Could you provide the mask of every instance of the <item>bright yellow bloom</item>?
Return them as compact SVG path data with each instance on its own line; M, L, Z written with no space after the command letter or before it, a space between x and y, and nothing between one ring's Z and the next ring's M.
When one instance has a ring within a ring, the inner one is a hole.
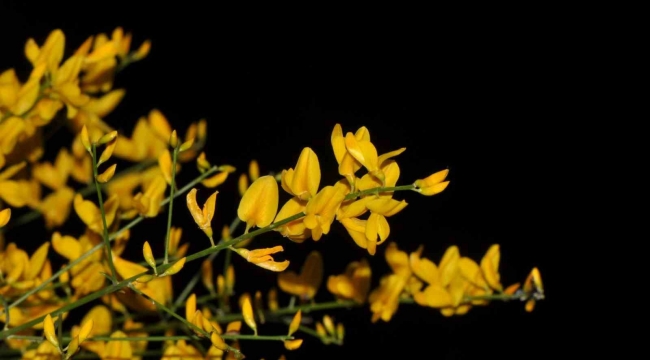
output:
M0 210L0 228L5 226L9 221L11 217L11 210L10 208L6 208L8 209Z
M281 179L281 183L284 190L301 200L307 200L316 195L319 186L321 175L318 157L312 149L307 147L302 150L297 163L295 169L283 170Z
M157 136L155 131L145 117L141 117L137 122L130 139L124 136L120 136L117 141L114 151L114 155L120 158L135 162L140 162L147 159L157 159L167 148L167 140L163 140Z
M328 290L333 294L338 297L346 299L351 299L360 304L363 304L366 300L370 289L371 273L370 265L366 259L362 259L361 261L354 261L348 265L345 274L329 276L327 283Z
M195 222L204 233L209 237L212 244L214 247L213 237L213 233L211 225L211 222L215 212L217 192L216 190L207 200L204 204L203 209L199 208L196 198L196 194L197 190L194 188L186 195L187 206Z
M540 272L536 266L531 271L526 279L524 283L523 290L529 297L525 305L526 312L532 312L534 309L537 300L544 298L544 291Z
M500 258L500 249L498 244L493 244L488 250L482 259L480 266L485 279L490 287L496 290L501 291L503 290L503 286L500 282L500 276L498 271Z
M289 336L293 335L298 329L301 323L301 310L298 310L298 311L294 316L289 326L288 335Z
M252 226L256 226L261 228L270 225L273 220L276 216L279 196L277 182L271 175L261 177L254 181L246 191L240 202L238 209L238 217L246 223L246 234Z
M39 205L38 209L43 216L46 224L46 228L50 229L56 227L63 225L68 218L70 213L72 202L75 196L74 190L66 186L55 191L46 196Z
M57 339L56 330L52 318L49 313L45 318L43 323L44 335L47 340L55 347L58 348L59 346L58 337Z
M255 335L257 335L257 326L255 320L251 299L249 294L245 293L241 298L240 301L242 313L244 320L249 327L253 330Z
M414 182L414 184L416 187L416 191L420 192L422 195L429 196L437 194L445 190L449 183L449 181L444 181L448 174L449 170L445 169L437 172L431 175L424 179L419 179Z
M311 235L314 240L319 240L323 234L328 234L332 223L335 219L336 213L345 198L346 194L341 186L326 186L317 193L314 197L310 199L306 206L305 211L306 216L303 221L307 229L311 230Z
M379 288L372 291L369 296L370 309L373 313L372 322L376 322L380 318L384 321L389 321L398 308L400 296L412 274L409 264L409 259L406 253L398 249L396 243L390 243L386 249L385 256L387 262L393 271L393 274L385 276L381 279Z
M271 255L283 251L283 246L276 246L272 248L269 248L250 250L243 248L230 248L251 263L271 271L280 272L284 271L289 265L289 261L287 260L280 262L274 261Z
M65 148L62 148L59 152L55 160L54 164L47 162L33 165L32 170L32 176L42 184L53 190L57 190L65 186L69 175L73 167L73 158Z
M76 213L80 218L88 227L90 229L99 234L101 234L103 230L103 223L100 209L92 202L88 200L83 200L82 194L76 194L73 205ZM115 219L117 210L119 205L117 196L113 196L108 198L104 203L104 208L106 221L106 225L110 227Z
M306 301L314 298L320 286L323 279L323 262L322 257L318 251L312 251L307 257L299 275L292 271L285 272L278 275L278 286L284 291L290 294L298 296L302 300Z
M284 236L295 242L301 243L305 240L311 237L311 230L306 227L304 222L304 218L301 218L288 223L274 229L279 232ZM285 203L278 213L274 222L278 222L297 214L304 212L306 208L307 202L299 200L297 197L293 197Z

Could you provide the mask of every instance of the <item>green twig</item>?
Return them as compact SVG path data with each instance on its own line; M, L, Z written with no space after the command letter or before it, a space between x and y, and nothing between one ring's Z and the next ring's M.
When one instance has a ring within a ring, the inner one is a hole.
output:
M370 194L374 194L378 195L379 193L386 192L413 190L416 188L412 183L408 185L403 185L392 187L378 187L352 193L348 194L344 199L347 200L355 199L358 197Z
M97 157L96 144L92 142L92 152L93 174L94 181L102 220L103 227L103 231L102 236L105 248L106 254L111 272L111 279L113 284L117 284L116 272L113 260L112 252L109 239L108 228L102 194L101 188L97 178L98 176L98 168Z
M169 244L171 228L173 208L173 203L175 188L176 167L178 152L178 145L173 150L173 155L171 177L170 196L167 225L167 230L165 239L164 260L163 264L167 264L169 261L168 250L169 252Z
M104 246L103 244L98 244L78 258L72 261L67 265L58 271L49 278L44 280L40 285L28 291L7 307L5 307L5 313L9 312L9 309L18 305L27 299L32 295L42 290L46 286L76 265L80 263ZM217 171L216 165L189 183L175 194L175 197L179 196L186 192L200 182ZM139 216L123 227L109 236L109 242L115 239L124 232L132 228L145 219L143 216ZM161 202L161 207L167 204L171 200L167 198Z

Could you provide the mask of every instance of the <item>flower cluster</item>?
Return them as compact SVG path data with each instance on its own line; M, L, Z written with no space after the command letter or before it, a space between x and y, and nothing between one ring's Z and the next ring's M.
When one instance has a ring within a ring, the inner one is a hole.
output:
M131 34L118 27L111 33L90 37L66 58L65 33L53 30L42 45L28 39L24 49L32 73L22 82L13 68L0 73L0 323L0 357L19 357L23 359L69 359L91 357L103 359L139 359L143 357L223 359L243 358L241 342L267 340L280 343L286 351L300 350L305 336L313 336L325 344L344 345L345 326L330 314L314 316L312 312L368 306L372 313L371 322L392 320L400 304L436 308L445 316L466 314L472 307L499 301L523 300L528 312L545 296L539 269L534 268L523 283L504 287L499 271L500 247L493 244L479 262L460 255L458 246L450 246L437 264L423 256L423 246L410 253L399 250L391 230L389 221L409 205L396 192L409 191L426 196L441 194L449 185L447 168L403 185L397 158L406 148L379 153L366 126L346 133L338 123L329 135L339 181L323 185L319 156L309 146L302 149L294 166L275 174L264 174L255 160L238 176L239 204L233 221L219 232L213 229L221 187L238 170L230 164L213 165L203 149L208 137L207 121L192 122L182 138L158 108L136 120L130 136L112 128L107 118L126 94L112 85L122 69L147 57L152 43L146 41L131 52ZM309 252L299 271L289 268L296 259L282 258L285 247L327 237L334 225L349 233L349 243L375 255L382 250L392 273L375 275L372 256L350 263L342 274L325 274L325 258L317 251ZM244 263L277 273L277 289L251 279L237 280L258 286L254 292L237 293L233 255L245 259ZM65 124L74 134L72 142L56 150L53 162L43 160L48 139L61 128L53 123ZM20 229L41 217L49 236L32 249L20 239ZM251 248L251 240L266 233L290 240L283 245ZM181 196L193 224L184 228L174 216L175 199ZM164 239L156 239L136 227L145 220L166 230ZM196 178L180 187L176 175L191 169L196 163ZM289 327L285 334L267 334L266 323L279 323ZM199 273L182 272L187 263L202 259ZM289 304L281 307L278 289L290 296ZM215 259L222 254L223 272L214 271ZM318 302L323 285L332 301ZM86 313L78 308L90 304ZM176 282L182 275L190 280ZM208 241L195 240L204 235Z

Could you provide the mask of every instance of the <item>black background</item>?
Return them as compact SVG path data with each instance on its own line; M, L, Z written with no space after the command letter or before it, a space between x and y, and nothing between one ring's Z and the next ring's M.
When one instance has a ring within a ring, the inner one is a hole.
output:
M306 335L302 349L287 354L291 359L355 355L384 358L388 355L453 359L479 356L507 358L541 357L553 348L557 341L550 332L556 277L553 254L561 240L549 230L555 220L550 207L558 205L551 189L558 174L552 173L557 161L552 156L563 132L557 113L570 101L564 74L568 51L548 35L552 24L525 20L509 23L459 16L416 21L357 17L320 20L268 18L261 20L240 14L233 21L228 14L192 5L162 8L119 5L69 6L2 2L0 18L0 71L14 66L24 79L31 69L23 54L23 43L32 36L40 45L53 28L65 31L67 54L90 35L112 31L118 24L134 34L133 48L148 38L154 43L149 57L120 73L115 88L127 88L127 96L106 121L129 136L135 121L157 107L182 134L189 123L205 117L208 121L207 157L216 164L229 163L245 171L250 159L258 159L263 173L293 167L302 148L310 145L319 156L323 173L322 187L339 179L329 139L334 124L340 123L345 133L366 125L380 154L404 146L408 150L397 158L402 172L400 183L407 183L448 167L450 186L440 195L425 198L414 193L399 193L410 205L391 220L391 239L407 252L424 243L425 255L437 263L448 245L457 244L463 254L478 260L493 242L501 244L501 272L504 285L524 280L533 265L540 267L548 297L529 315L520 303L494 303L487 307L475 308L463 317L443 318L437 310L402 304L390 323L371 324L368 308L330 313L348 329L344 347L324 346ZM352 241L340 225L334 223L332 232L316 243L293 244L272 233L256 240L252 245L284 244L287 259L301 259L314 248L324 254L327 274L342 273L347 262L369 256ZM275 275L237 260L237 293L275 286ZM214 229L231 221L237 210L236 176L220 187ZM138 260L142 241L163 241L163 220L145 222L133 235L128 250ZM176 224L185 226L184 241L191 241L190 254L208 245L182 204L174 211ZM273 359L285 351L279 343L242 342L242 351L250 357ZM380 276L388 272L381 245L372 261L374 288ZM197 172L189 164L179 180L187 183ZM200 262L188 264L182 273L189 278ZM323 285L317 299L328 302L331 298ZM266 327L266 333L284 333L285 328ZM298 270L301 261L292 261L291 269ZM210 193L199 190L201 200Z

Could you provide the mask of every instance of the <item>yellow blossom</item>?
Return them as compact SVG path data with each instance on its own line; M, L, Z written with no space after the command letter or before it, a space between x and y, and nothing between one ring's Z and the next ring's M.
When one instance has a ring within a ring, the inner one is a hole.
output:
M250 250L243 248L230 248L249 262L266 269L277 272L283 272L289 265L289 261L287 260L281 262L277 262L270 256L273 254L284 251L282 246L276 246L272 248L269 248Z
M278 204L278 200L279 196L277 182L272 176L267 175L261 177L254 181L246 191L241 200L238 209L238 217L246 223L246 234L252 226L265 227L271 224L276 215Z
M207 200L204 204L203 209L199 208L196 198L196 194L197 190L194 188L186 195L187 206L195 222L199 227L209 238L214 247L213 234L211 222L215 212L216 198L219 191L215 191Z
M344 199L346 195L342 188L337 186L327 186L319 191L317 195L310 199L306 206L304 222L306 228L311 230L311 235L314 240L319 240L323 234L328 234L332 223L335 219L336 213Z
M6 208L8 209L0 210L0 228L5 226L9 221L11 217L11 210L10 208Z
M241 306L242 313L244 320L249 327L254 331L255 335L257 335L257 327L254 316L253 309L251 302L250 294L243 294L240 302Z
M398 308L399 302L399 297L404 289L412 273L409 264L409 260L408 256L405 252L398 250L396 243L390 243L387 248L385 254L386 260L394 273L386 276L381 279L379 287L371 292L368 300L373 314L372 318L372 322L376 322L380 318L384 321L389 321Z
M348 265L345 274L328 276L327 287L330 292L338 297L346 299L351 299L360 304L363 304L366 300L370 288L371 274L371 269L369 263L365 258L360 261L354 261Z
M303 300L309 300L314 298L319 288L323 278L323 263L322 256L316 251L312 251L307 257L299 275L292 271L289 271L279 274L278 279L278 286L284 291L290 294L298 296Z
M45 197L38 207L39 212L43 215L47 228L49 229L63 225L68 218L71 208L72 202L75 196L74 190L67 186L57 190Z
M282 172L282 186L285 191L301 200L307 200L317 194L321 176L318 158L312 149L307 147L302 150L297 163L295 169L291 168Z
M97 233L102 233L103 227L102 215L100 209L92 202L88 200L84 200L80 193L76 195L73 202L75 211L84 223L92 230ZM110 227L115 219L116 213L119 206L117 195L113 195L104 202L104 208L106 221L106 225Z
M445 169L437 172L431 175L424 179L419 179L414 182L414 186L416 186L416 191L420 192L422 195L429 196L437 194L445 190L449 183L449 181L444 181L448 174L449 170Z

